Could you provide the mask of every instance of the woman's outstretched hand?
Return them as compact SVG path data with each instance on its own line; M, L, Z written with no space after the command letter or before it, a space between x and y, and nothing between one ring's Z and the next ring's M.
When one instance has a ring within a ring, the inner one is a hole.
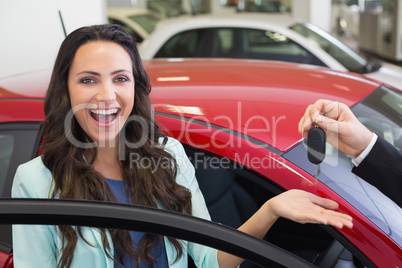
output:
M285 192L270 199L245 223L237 230L239 230L262 239L267 232L280 216L299 223L312 223L330 225L341 229L345 226L349 228L353 228L352 218L351 216L335 211L339 206L335 201L328 199L319 197L306 191L293 189ZM241 258L219 251L218 258L219 267L223 268L236 267L244 261Z
M315 223L329 225L339 228L343 228L345 226L349 228L353 228L352 217L346 214L334 211L340 206L335 201L317 196L308 192L294 189L295 190L290 190L272 198L266 202L264 206L267 206L270 211L270 214L277 218L282 217L300 223Z

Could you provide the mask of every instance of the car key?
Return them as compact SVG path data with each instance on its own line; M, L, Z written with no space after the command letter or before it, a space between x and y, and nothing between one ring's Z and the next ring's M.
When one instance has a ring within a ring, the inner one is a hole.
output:
M311 129L308 134L307 142L307 146L308 156L309 161L315 165L315 184L317 184L318 176L318 165L324 160L325 156L325 146L326 138L324 130L316 125L316 126Z

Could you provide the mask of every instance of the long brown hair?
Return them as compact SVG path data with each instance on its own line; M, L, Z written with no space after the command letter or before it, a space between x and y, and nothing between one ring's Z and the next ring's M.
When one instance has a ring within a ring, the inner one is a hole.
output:
M97 154L96 148L85 148L72 143L68 138L73 136L76 141L87 144L93 142L80 126L73 116L68 128L65 127L65 120L71 112L70 98L68 88L68 76L75 54L79 47L87 43L97 41L107 41L116 43L123 47L131 57L135 82L135 97L134 106L131 114L143 120L128 120L119 135L124 135L125 143L120 144L120 151L125 153L119 157L122 172L131 200L134 204L157 207L155 199L160 200L166 209L191 215L191 194L188 189L176 183L177 164L173 156L167 152L159 142L160 138L164 137L157 124L153 115L149 95L151 87L149 78L145 71L133 38L129 35L119 25L96 25L80 28L69 34L62 44L56 59L45 101L44 109L46 118L44 124L46 130L43 146L42 162L52 172L54 189L50 194L50 198L77 199L107 201L116 201L105 178L90 166ZM161 241L162 237L151 234L146 234L142 241L138 252L134 249L130 234L127 230L108 229L101 229L104 252L110 258L114 258L106 235L109 232L118 255L115 261L122 264L124 257L135 257L138 266L140 261L152 266L156 260L150 255L150 248ZM69 267L73 261L74 253L78 238L77 234L83 238L80 227L64 226L59 226L62 236L63 247L58 267ZM147 168L140 168L136 165L130 165L130 157L133 153L140 157L149 159L152 165ZM183 246L177 239L169 238L176 250L177 258L184 254ZM125 144L133 144L145 138L145 142L138 149ZM84 159L84 150L86 155L91 155L90 159ZM148 130L144 132L144 122Z

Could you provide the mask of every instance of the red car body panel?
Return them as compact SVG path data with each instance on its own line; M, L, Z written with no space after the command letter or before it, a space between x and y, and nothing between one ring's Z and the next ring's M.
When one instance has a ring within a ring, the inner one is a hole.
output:
M0 267L3 268L13 268L13 254L7 254L3 252L0 251Z
M0 99L1 106L0 109L0 122L19 122L23 121L25 122L30 121L35 122L42 121L44 118L43 104L43 100L35 99L10 99L4 100Z
M352 106L374 91L380 84L358 75L336 72L328 69L305 65L296 65L278 62L231 60L192 60L155 60L143 63L150 77L152 85L151 97L156 113L156 117L164 132L191 146L195 146L217 155L223 156L249 168L268 178L284 178L274 182L286 189L302 189L323 197L330 197L340 204L339 210L354 217L354 229L345 228L339 231L379 267L400 267L402 262L402 249L357 210L322 183L315 184L311 175L268 149L257 145L247 138L254 139L269 145L280 153L299 143L302 137L297 130L297 125L307 105L321 98L336 100ZM24 121L40 121L44 119L43 108L43 91L41 87L30 92L31 99L18 99L12 96L12 89L2 90L0 80L0 123ZM7 259L8 255L0 255L0 262ZM237 137L235 133L242 133L247 136Z
M151 94L154 105L155 111L163 112L196 119L244 133L277 148L281 151L285 151L302 138L297 129L297 125L307 106L320 98L337 100L352 106L370 93L380 85L376 82L370 82L362 76L351 75L309 65L292 65L280 62L268 64L264 61L245 61L233 60L225 61L221 60L205 61L201 60L168 62L164 60L155 60L144 63L152 82L152 89ZM265 106L268 99L270 106ZM351 88L360 88L352 91Z

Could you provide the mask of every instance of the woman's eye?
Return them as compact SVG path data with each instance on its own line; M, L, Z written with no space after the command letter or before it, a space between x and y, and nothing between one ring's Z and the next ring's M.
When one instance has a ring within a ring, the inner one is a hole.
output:
M87 78L83 79L82 78L81 83L87 84L90 84L96 82L92 79Z
M125 82L129 80L125 77L117 77L117 79L116 77L114 81L117 82Z

